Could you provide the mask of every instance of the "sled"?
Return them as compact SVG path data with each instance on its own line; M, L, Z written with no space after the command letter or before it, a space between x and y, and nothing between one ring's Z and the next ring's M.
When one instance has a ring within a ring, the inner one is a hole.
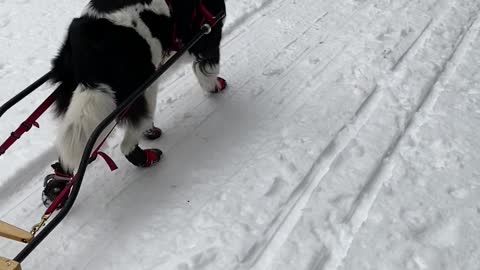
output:
M0 257L0 270L21 270L20 264L54 229L66 216L72 207L79 193L86 170L88 165L95 160L98 155L103 156L98 147L94 150L95 144L105 129L106 129L123 114L127 111L130 105L143 95L147 88L151 85L162 75L204 36L209 34L214 26L225 18L225 13L223 12L216 16L211 16L210 21L202 25L199 31L190 41L180 48L139 87L120 105L98 125L90 137L85 147L81 161L76 174L70 178L68 184L51 204L41 218L41 221L33 227L30 233L15 226L2 222L0 224L0 236L25 243L27 244L17 255L13 260L10 260ZM12 144L33 127L39 128L37 121L44 112L54 103L56 95L55 90L15 131L11 133L10 137L0 146L0 157L4 154ZM0 117L11 108L49 80L51 73L47 73L0 107ZM51 221L47 222L51 216Z
M8 239L26 243L30 242L33 237L33 235L29 232L17 227L2 221L0 221L0 237L3 237Z
M22 269L20 265L20 263L1 257L0 258L0 270L20 270Z

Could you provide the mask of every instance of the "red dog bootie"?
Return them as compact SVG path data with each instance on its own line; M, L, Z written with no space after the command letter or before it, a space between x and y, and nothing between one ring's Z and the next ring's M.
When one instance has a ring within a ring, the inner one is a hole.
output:
M54 174L47 175L44 180L44 189L42 192L42 201L44 206L48 208L69 183L73 176L73 174L64 170L59 162L50 165L54 170ZM68 194L63 200L57 207L57 209L62 208L64 203L68 197Z
M210 93L218 93L223 91L227 88L227 84L226 80L220 77L217 77L217 81L215 89Z
M161 129L157 127L152 124L152 127L147 130L143 132L143 136L147 139L149 140L153 140L157 139L162 136L162 131Z
M157 149L148 149L144 150L142 149L137 145L135 149L129 154L125 156L133 165L140 167L150 167L159 162L163 156L163 152L161 150Z

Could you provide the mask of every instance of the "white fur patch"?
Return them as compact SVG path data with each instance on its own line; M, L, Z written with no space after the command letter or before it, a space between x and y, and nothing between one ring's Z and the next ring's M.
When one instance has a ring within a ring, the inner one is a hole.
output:
M141 120L141 122L135 126L127 124L125 132L124 137L120 146L123 154L126 155L130 154L135 148L138 144L141 137L144 131L151 127L155 111L157 99L158 85L159 82L157 81L148 88L144 95L145 99L146 99L149 117Z
M217 83L217 79L220 69L219 64L211 65L206 64L204 72L200 69L200 65L198 62L194 62L193 67L194 72L200 85L204 91L209 92L213 91L218 86Z
M152 84L147 90L144 95L147 103L149 115L152 119L152 122L155 114L157 99L158 88L160 83L160 81L158 80Z
M116 108L116 104L112 90L107 85L102 85L95 89L88 89L80 85L74 92L70 105L60 125L56 144L61 162L65 169L72 171L76 170L79 164L87 142L96 127ZM100 142L106 134L111 129L106 129L99 139Z
M152 64L157 67L162 63L163 57L163 49L159 39L154 38L150 30L140 17L140 13L144 11L151 11L158 15L162 15L170 17L170 11L168 6L164 0L153 0L151 4L138 4L126 7L111 13L105 13L99 12L89 5L83 11L82 15L87 15L91 17L107 19L116 25L132 28L143 38L144 38L150 47L152 58Z

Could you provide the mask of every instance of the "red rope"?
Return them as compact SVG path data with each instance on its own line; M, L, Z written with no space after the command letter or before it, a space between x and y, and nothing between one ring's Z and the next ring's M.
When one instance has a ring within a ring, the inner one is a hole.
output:
M41 104L39 106L24 122L20 124L20 125L16 130L12 132L10 136L0 147L0 156L4 154L22 135L30 130L32 126L39 128L39 124L36 122L41 115L54 103L55 99L55 91Z

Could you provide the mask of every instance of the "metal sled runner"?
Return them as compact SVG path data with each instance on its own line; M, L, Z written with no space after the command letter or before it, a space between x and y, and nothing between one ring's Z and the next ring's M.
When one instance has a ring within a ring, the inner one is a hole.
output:
M94 151L94 146L104 130L128 109L130 105L143 95L147 88L151 85L163 74L183 55L197 43L201 38L210 33L212 29L217 23L225 18L224 12L214 17L215 21L203 25L198 33L186 44L181 48L164 64L156 70L154 74L130 95L128 99L121 104L98 125L90 137L87 143L77 172L69 181L67 185L53 202L42 217L40 222L29 232L4 222L0 221L0 236L25 243L27 244L17 255L13 260L11 260L0 257L0 270L21 270L20 264L54 229L66 216L72 207L80 190L87 167L96 157L99 153L98 148ZM39 127L36 121L55 101L55 92L53 92L10 136L4 143L0 145L0 157L4 154L11 145L34 126ZM50 74L48 72L31 85L0 107L0 117L7 111L34 91L49 80ZM61 203L62 208L54 215ZM51 216L51 221L47 222Z

